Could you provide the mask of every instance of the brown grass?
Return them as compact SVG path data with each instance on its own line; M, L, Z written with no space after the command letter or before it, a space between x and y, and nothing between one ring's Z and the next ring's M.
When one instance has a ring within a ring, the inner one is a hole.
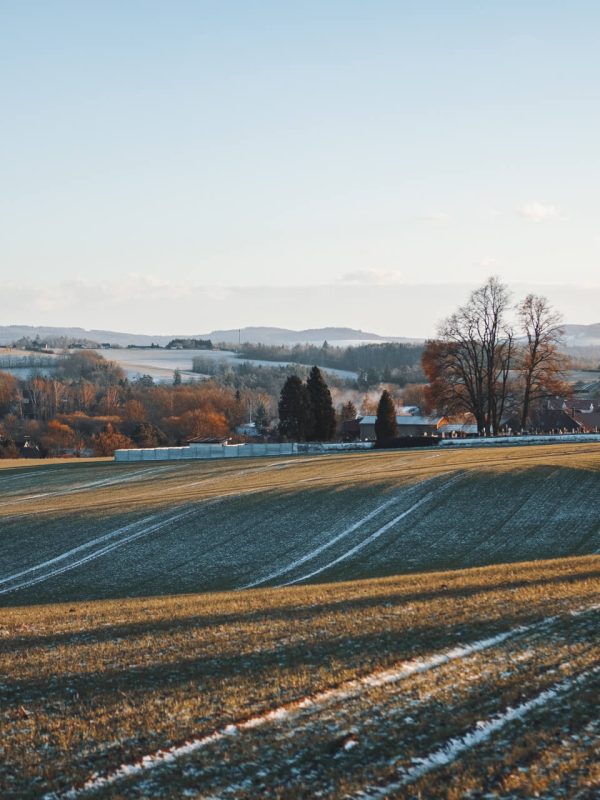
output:
M85 781L93 772L107 772L146 753L184 741L375 670L514 627L594 603L600 590L600 558L585 558L286 589L31 607L7 609L2 616L0 660L3 730L0 793L7 798L27 798ZM489 665L491 672L475 700L467 691L472 681L465 679L456 695L457 723L469 724L480 697L495 698L488 711L528 690L532 692L554 679L548 672L563 650L569 651L575 669L598 660L599 652L579 645L582 629L570 629L549 648L538 637L520 647L536 649L531 668L502 679L494 661L479 655L470 674L479 681ZM418 723L427 724L425 747L446 731L445 711L451 698L442 692ZM144 784L133 782L111 789L110 796L145 796ZM443 677L431 675L411 688L416 701ZM388 716L387 712L365 732L365 739L376 741ZM228 784L236 773L234 762L210 780ZM382 691L373 695L371 704L382 708L390 698ZM184 785L170 775L168 797ZM360 787L360 769L346 788ZM483 780L480 766L466 783ZM407 700L403 689L389 708ZM301 796L302 781L294 791L279 796ZM356 755L371 762L370 748ZM330 747L327 728L316 724ZM374 767L369 778L385 779ZM337 760L327 759L335 775ZM511 658L505 654L497 660L500 665ZM250 754L242 749L242 766Z

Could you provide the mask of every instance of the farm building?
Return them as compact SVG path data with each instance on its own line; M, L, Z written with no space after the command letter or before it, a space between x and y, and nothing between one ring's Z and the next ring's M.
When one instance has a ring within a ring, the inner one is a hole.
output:
M399 436L429 436L438 435L441 426L449 422L445 417L428 417L412 415L398 415L396 418ZM367 415L358 419L359 431L360 440L373 440L376 438L375 433L375 427L376 415Z
M438 433L444 437L458 438L462 438L476 436L478 435L478 429L476 423L447 423L441 425L438 429Z

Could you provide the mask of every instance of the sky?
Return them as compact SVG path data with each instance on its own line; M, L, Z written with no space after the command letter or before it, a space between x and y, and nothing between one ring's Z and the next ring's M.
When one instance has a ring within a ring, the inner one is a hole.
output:
M530 289L546 293L571 323L600 322L600 158L600 4L590 1L380 1L231 2L124 0L97 3L0 0L0 324L76 325L152 333L191 333L248 325L276 325L295 329L340 324L397 336L431 336L437 323L492 273L509 283L517 298Z

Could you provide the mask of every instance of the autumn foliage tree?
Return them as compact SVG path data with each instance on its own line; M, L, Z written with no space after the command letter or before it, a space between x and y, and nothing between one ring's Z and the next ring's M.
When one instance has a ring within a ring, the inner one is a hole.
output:
M42 438L42 443L46 451L52 455L61 455L66 451L76 449L77 437L75 432L69 425L54 419L48 423L46 434Z
M4 372L0 372L0 414L6 414L17 397L17 381L11 374Z
M134 447L134 444L130 438L119 432L109 422L103 431L92 437L92 444L95 455L100 456L113 456L116 449L126 449Z

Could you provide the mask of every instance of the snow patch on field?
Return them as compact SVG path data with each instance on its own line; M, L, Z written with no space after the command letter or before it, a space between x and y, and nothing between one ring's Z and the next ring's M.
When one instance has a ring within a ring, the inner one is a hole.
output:
M301 557L289 563L283 567L267 575L241 587L243 589L249 589L260 585L291 571L306 562L313 559L321 553L332 546L339 541L354 532L380 514L386 509L400 500L400 497L394 497L379 506L344 530L313 550Z
M462 478L462 473L452 478L441 486L429 492L412 505L407 509L379 528L360 542L336 558L329 562L312 571L292 580L278 584L278 587L292 585L311 578L349 558L377 539L386 532L415 511L424 504L432 500L443 491Z
M22 582L0 589L0 595L11 593L18 590L30 587L87 563L111 552L117 548L157 531L195 513L195 509L175 512L161 519L161 514L155 514L116 529L54 557L29 568L0 579L0 585L10 583L26 575L45 570L41 574L35 575ZM97 545L107 541L105 545L79 558L69 561L74 556ZM64 561L68 562L56 568L46 569ZM116 541L108 541L117 537Z
M555 684L531 699L513 708L510 707L503 713L480 722L475 727L461 736L450 739L439 748L423 758L412 768L404 771L400 780L382 787L376 787L364 790L355 795L356 800L377 800L388 797L403 787L419 779L435 769L449 765L465 752L488 740L497 732L512 722L523 718L535 709L543 707L561 695L584 683L588 678L600 672L600 665L582 673L574 678L569 678Z
M142 775L148 771L174 762L203 749L228 737L291 718L307 709L318 710L331 702L337 702L359 696L362 692L375 687L396 683L453 661L463 659L471 655L496 646L511 638L524 634L548 625L555 621L557 617L549 617L537 623L519 626L487 638L436 653L429 657L402 662L394 669L376 671L360 678L349 681L336 688L313 695L226 727L200 738L189 741L180 746L158 751L143 757L139 762L123 765L113 772L105 776L93 776L80 788L72 788L66 791L47 793L42 800L73 800L112 785L124 779Z

